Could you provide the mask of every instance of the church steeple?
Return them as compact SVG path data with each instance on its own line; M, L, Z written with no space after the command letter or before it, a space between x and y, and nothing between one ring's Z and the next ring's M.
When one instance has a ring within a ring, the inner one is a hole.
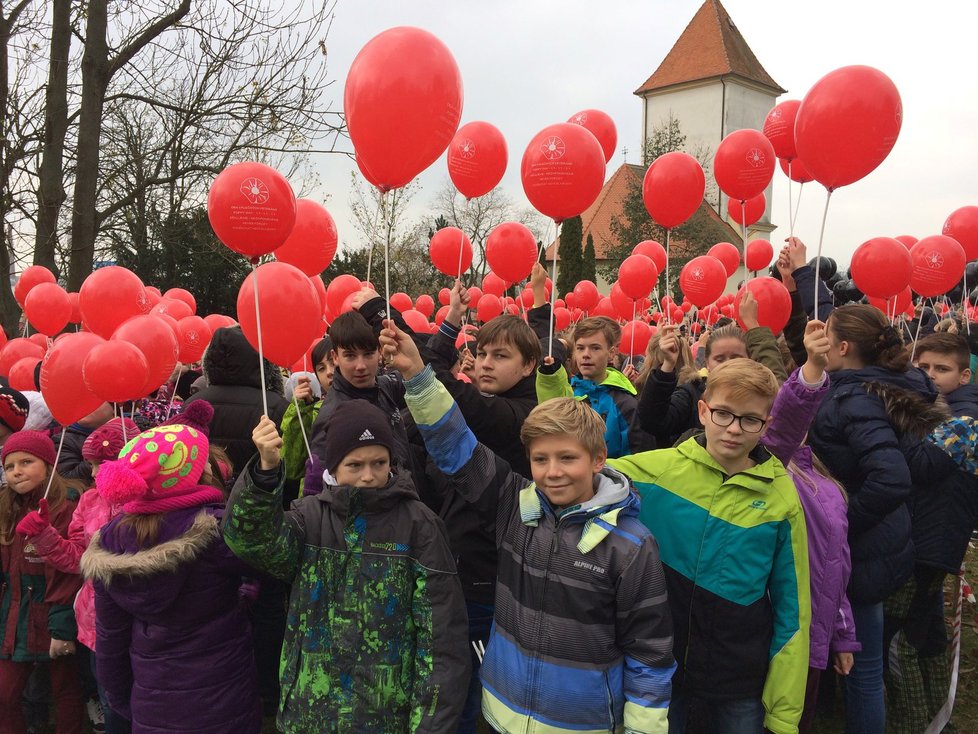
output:
M677 85L733 75L767 89L776 97L785 92L766 71L755 56L725 9L718 0L706 0L694 16L663 61L653 73L634 93L638 96L645 97L651 92Z

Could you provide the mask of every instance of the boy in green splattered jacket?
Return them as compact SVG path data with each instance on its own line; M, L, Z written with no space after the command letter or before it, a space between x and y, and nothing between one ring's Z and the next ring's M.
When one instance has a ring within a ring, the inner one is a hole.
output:
M361 399L341 403L331 417L325 450L324 491L295 501L289 511L282 511L282 440L271 421L264 417L252 434L259 455L242 472L230 499L224 532L228 547L253 566L293 585L281 667L281 699L277 726L286 733L304 733L449 734L455 731L467 688L470 667L466 616L461 587L440 519L419 500L409 473L390 466L393 432L380 409Z

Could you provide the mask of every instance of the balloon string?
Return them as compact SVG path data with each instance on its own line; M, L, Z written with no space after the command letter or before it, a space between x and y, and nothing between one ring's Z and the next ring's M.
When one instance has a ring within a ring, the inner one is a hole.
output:
M922 304L920 314L916 314L918 322L917 324L916 331L913 342L911 355L910 360L912 362L915 356L916 352L917 341L919 337L920 330L923 318L922 312L923 308ZM933 301L931 304L933 309L934 306Z
M178 382L174 382L171 392L166 416L166 420L169 420L170 416L171 416Z
M387 221L387 192L381 193L381 203L383 208L385 224L387 231L384 243L384 264L385 286L385 297L387 318L390 318L391 311L390 306L390 284L389 253L390 243L393 226L393 221Z
M381 192L381 197L378 201L375 213L374 223L370 235L370 245L368 253L368 259L366 279L369 283L371 280L372 266L372 259L375 247L375 240L379 225L379 221L381 217L381 211L383 203L383 192Z
M827 188L827 194L820 231L818 246L815 262L814 297L814 302L813 312L816 320L820 319L818 304L820 268L820 261L822 253L823 242L828 210L832 192L832 190Z
M252 262L252 271L256 318L258 350L261 385L261 391L263 412L263 416L268 417L268 408L266 390L266 382L263 346L262 329L260 317L259 296L259 288L256 263Z
M637 302L633 302L633 310L631 336L629 354L630 358L634 356L634 349L635 329L634 323L636 319L637 309Z
M792 199L792 179L791 174L793 159L788 159L788 189L789 231L789 237L794 237L794 207Z
M741 199L742 218L741 223L741 229L743 248L743 253L745 273L745 284L749 281L750 275L747 265L747 241L746 208L746 200Z
M797 225L798 214L800 209L800 204L802 196L804 189L804 185L803 183L799 185L798 197L797 197L792 218L793 226Z
M121 428L124 440L124 444L128 443L128 439L126 429L124 411L124 405L121 411L122 415L120 420ZM113 408L117 407L115 403Z
M43 496L43 500L47 498L51 488L54 476L57 470L57 465L61 455L67 427L63 426L55 459L55 463L51 470L47 485Z
M670 253L670 241L671 229L666 229L666 275L664 291L665 289L665 297L670 298L670 283L669 279L670 271L670 262L671 258ZM666 311L666 324L672 324L671 309L664 308L661 299L660 302L660 308L664 311Z
M555 322L555 305L557 293L557 284L558 264L560 223L555 219L555 247L553 255L553 263L552 286L550 304L551 305L549 325L548 356L553 357L553 345Z
M961 309L964 322L965 324L966 332L970 337L970 318L968 313L969 299L967 280L967 262L963 276L963 289Z
M307 456L311 458L311 449L307 435L303 424L302 415L300 411L297 398L293 389L293 401L296 411L296 415L305 447L307 451Z

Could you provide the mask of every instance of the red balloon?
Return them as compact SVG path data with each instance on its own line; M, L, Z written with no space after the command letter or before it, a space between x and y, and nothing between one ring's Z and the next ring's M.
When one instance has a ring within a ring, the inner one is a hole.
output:
M524 191L531 204L536 210L559 223L565 219L581 214L595 201L604 184L605 168L604 154L596 138L581 126L568 123L559 123L544 128L529 142L522 159L521 174Z
M761 219L766 208L766 199L763 193L761 193L744 202L732 198L728 199L728 215L738 224L745 225L749 227ZM746 220L743 216L746 211Z
M451 297L451 290L447 288L443 288L439 290L438 299L439 303L443 306L449 306Z
M193 315L193 311L187 303L181 300L163 297L150 311L151 314L161 315L165 315L170 317L177 321L186 317Z
M759 271L768 267L772 262L774 255L773 247L770 241L762 239L756 239L748 242L745 257L747 270L754 271Z
M783 158L779 158L779 164L784 174L797 183L804 184L813 181L814 179L800 158L796 157L790 162Z
M389 300L392 307L403 313L403 312L414 308L413 302L408 294L403 292L396 292L391 294Z
M531 288L527 287L522 291L518 300L522 305L524 309L528 309L532 307L534 302L534 297L533 292Z
M342 274L332 280L326 288L327 300L327 307L334 315L338 315L343 312L342 308L344 303L349 296L358 292L361 288L361 283L354 275Z
M910 235L901 235L894 238L905 246L907 250L910 250L913 246L919 239L915 237Z
M35 285L29 292L24 303L24 313L31 325L39 332L47 336L54 336L65 328L71 316L71 305L66 291L55 283L46 282Z
M964 250L968 261L978 259L978 206L964 206L954 211L946 220L943 227L942 234L957 240Z
M167 298L184 302L191 310L191 315L196 314L197 305L195 297L187 290L182 288L170 288L162 296L162 298Z
M275 259L295 266L308 276L317 276L331 264L337 248L338 238L336 225L331 215L322 205L312 200L300 198L296 200L296 216L294 226L284 243L274 251Z
M36 345L46 352L49 346L50 340L48 336L39 333L28 336L28 340Z
M140 349L131 343L119 340L110 340L97 345L88 353L82 365L83 379L88 389L104 401L116 403L120 403L139 398L145 395L143 391L149 375L149 366L146 358Z
M325 312L327 308L327 300L325 283L319 275L309 276L309 279L316 291L321 305L322 311Z
M43 359L40 375L41 391L48 409L57 422L63 426L68 426L96 410L105 402L89 390L84 381L82 368L86 357L93 348L105 341L99 335L89 332L61 334Z
M105 338L110 338L118 326L130 318L147 312L149 305L143 284L135 274L125 268L117 266L110 266L94 270L82 284L79 294L79 304L83 321L91 331Z
M577 302L575 294L572 290L571 292L566 293L564 297L564 301L567 308L569 309L577 307Z
M910 251L913 267L909 286L921 296L931 297L943 294L952 289L963 276L967 258L964 250L957 240L945 235L932 235L919 240Z
M447 163L450 178L459 192L468 199L476 198L486 194L498 185L507 167L508 153L505 140L501 132L494 126L487 122L475 121L462 126L455 134L448 148Z
M478 287L474 286L467 289L470 298L469 309L476 309L484 292Z
M383 191L387 191L388 189L383 189L376 179L365 166L359 155L354 151L355 161L362 176L373 186Z
M681 290L690 303L698 307L704 307L712 303L722 295L728 277L723 263L716 258L709 255L704 255L693 258L682 269L679 282ZM689 308L681 308L683 313L688 312Z
M648 213L655 222L667 229L671 229L684 223L696 212L702 203L705 191L705 176L701 165L697 160L688 154L676 151L659 156L649 167L643 179L643 200ZM664 264L659 269L664 270Z
M15 338L8 341L0 351L0 375L8 376L13 365L20 360L28 358L40 359L44 357L45 349L26 338Z
M748 200L763 192L772 180L776 158L771 142L759 131L747 128L735 131L727 135L718 146L714 159L714 177L720 188L728 197L739 200Z
M600 299L600 295L596 286L591 280L581 280L574 286L575 305L585 311L589 311L596 306Z
M417 298L415 306L416 310L422 313L426 319L431 317L435 310L435 306L434 301L430 295L424 294Z
M874 306L888 317L892 317L907 310L908 308L912 308L912 295L911 288L908 286L893 298L886 299L867 296L869 303Z
M707 254L719 260L723 265L727 277L733 276L740 264L741 255L736 246L728 242L720 242L710 248Z
M456 227L444 227L436 232L431 239L429 247L429 253L431 261L435 268L445 275L457 278L471 266L472 260L472 245L467 235L460 229Z
M516 222L505 222L498 225L489 233L486 243L486 259L492 271L504 280L513 283L525 280L530 274L538 256L536 241L531 231L523 224Z
M632 255L643 255L651 259L659 273L665 270L667 261L667 254L663 246L659 243L653 240L646 240L637 244L632 251Z
M563 299L557 298L554 303L554 307L566 307L566 303Z
M237 323L230 317L219 314L209 314L203 318L204 321L211 330L212 333L220 328L227 328L235 325Z
M794 136L795 121L801 100L786 100L776 105L768 114L762 129L763 133L771 143L776 155L782 159L793 160L797 155Z
M43 266L37 265L33 265L28 267L23 271L14 288L14 295L18 304L23 307L26 301L26 298L31 289L42 283L56 283L56 278L50 270Z
M179 354L179 345L173 329L162 317L154 315L144 315L131 318L119 327L112 336L112 340L126 341L138 347L145 357L148 365L148 375L141 394L147 395L167 381L175 368Z
M440 327L442 323L446 317L450 308L448 305L444 305L439 308L435 314L434 319L435 324Z
M79 303L79 294L72 292L67 294L68 299L71 310L71 315L69 319L69 323L76 324L81 324L82 318Z
M210 187L207 204L209 221L217 237L225 246L249 258L256 258L274 251L286 241L296 221L296 200L291 187L285 177L269 166L255 162L242 162L227 167L219 174Z
M561 306L559 307L555 307L553 314L554 320L554 331L558 332L562 331L570 326L571 318L571 312L565 307Z
M841 68L824 75L806 94L798 111L795 123L795 139L797 152L814 178L831 191L859 180L879 166L892 149L900 132L902 121L902 103L897 88L885 74L871 67L855 65Z
M396 26L373 37L358 53L348 73L344 93L346 121L353 147L379 188L384 191L404 186L432 164L445 150L457 130L461 115L463 96L460 72L450 51L436 36L422 29Z
M624 354L631 356L638 356L644 354L653 333L652 328L644 321L633 320L626 323L622 329L621 338L619 345L619 351Z
M486 294L491 294L498 297L502 297L509 285L509 284L493 272L488 272L482 280L482 292Z
M605 316L614 319L618 318L610 296L606 296L601 298L597 305L590 312L591 316Z
M726 315L733 314L741 327L747 329L739 316L739 304L745 288L751 291L758 304L758 322L760 326L767 326L776 336L782 331L787 322L791 312L791 297L784 285L777 279L770 277L758 277L752 279L740 289L732 305L725 306L721 309Z
M203 318L193 315L181 319L177 325L177 335L179 351L178 358L181 363L190 364L200 360L211 340L212 330Z
M258 293L261 322L261 333L264 356L274 364L286 367L294 363L305 351L312 340L323 335L322 315L318 296L308 277L297 268L282 262L270 262L262 265L245 279L238 294L237 312L243 333L254 348L258 350L258 329L256 317L254 277L259 278Z
M609 162L614 155L617 144L617 132L615 124L611 117L602 111L594 109L588 109L577 113L567 120L568 123L580 125L591 132L598 141L604 154L605 163Z
M625 321L633 319L638 310L637 308L638 302L625 294L618 282L615 282L612 286L610 293L610 298L615 314L618 319Z
M632 254L626 258L619 267L618 274L618 283L622 291L630 298L637 299L648 295L654 287L658 279L659 273L655 263L647 256L640 254Z
M9 371L8 381L11 388L21 391L36 391L37 389L34 380L36 368L42 359L35 357L26 357L15 362Z
M905 246L895 239L886 237L876 237L860 245L853 254L850 266L850 272L852 279L859 290L868 296L885 299L895 296L904 290L910 282L913 266L910 254Z
M485 293L480 299L477 311L477 317L482 322L486 322L502 314L503 306L498 296L491 293Z
M429 333L429 323L425 315L419 311L412 308L410 308L400 313L407 324L415 333L424 334Z

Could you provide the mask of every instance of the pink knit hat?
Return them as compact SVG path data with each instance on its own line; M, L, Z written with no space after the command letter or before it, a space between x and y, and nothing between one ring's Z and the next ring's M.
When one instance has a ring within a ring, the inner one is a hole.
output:
M104 462L118 459L120 452L128 441L138 435L139 429L133 421L127 418L114 418L94 430L85 441L82 447L82 456L87 461L93 461Z
M57 453L51 438L45 433L38 431L27 431L21 430L13 434L6 440L0 453L0 464L5 463L6 456L15 452L23 452L33 455L49 465L55 465L57 460Z
M185 424L160 426L141 433L123 447L118 460L103 463L96 478L96 487L106 501L112 504L123 504L123 511L132 514L154 514L216 502L223 502L224 497L220 490L198 483L208 463L209 442L201 424L196 425L184 415ZM207 403L201 411L209 419L214 413Z

